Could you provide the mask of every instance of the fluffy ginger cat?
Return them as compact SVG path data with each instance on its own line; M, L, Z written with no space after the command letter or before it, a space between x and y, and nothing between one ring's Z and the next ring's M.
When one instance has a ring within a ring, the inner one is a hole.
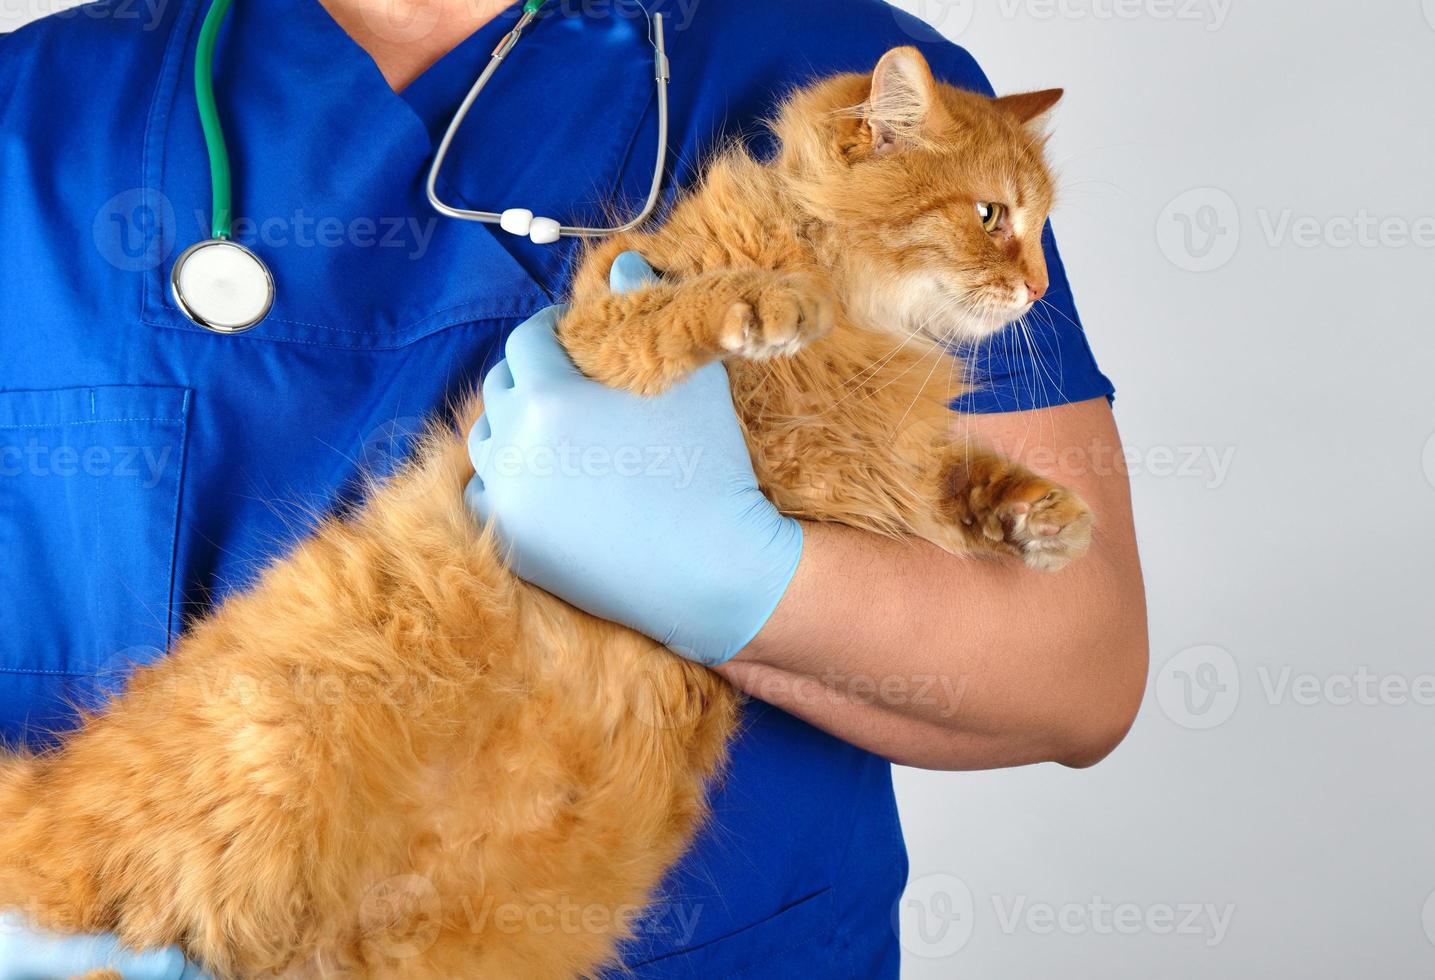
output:
M737 718L738 696L721 678L627 629L586 615L511 575L493 535L466 512L460 495L472 472L463 435L482 410L475 396L447 424L437 424L416 458L351 516L332 520L183 636L167 658L133 673L126 690L50 752L0 759L0 903L61 931L115 931L136 948L176 943L222 979L260 976L528 980L587 977L617 964L618 943L693 836ZM915 48L895 48L868 74L834 76L793 93L773 124L781 149L765 163L736 148L720 155L659 228L605 240L584 259L559 336L576 363L595 380L654 393L708 360L724 358L761 485L784 513L1058 568L1087 549L1093 516L1072 492L956 437L949 403L959 390L944 345L987 336L1026 313L1048 285L1040 237L1053 195L1039 125L1060 90L990 99L938 83ZM610 294L606 279L615 256L633 248L664 273L662 282L629 295ZM585 909L580 928L514 928L563 907Z

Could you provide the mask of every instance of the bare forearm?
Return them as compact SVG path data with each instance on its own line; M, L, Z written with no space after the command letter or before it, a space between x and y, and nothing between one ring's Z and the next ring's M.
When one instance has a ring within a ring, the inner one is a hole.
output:
M1032 760L1030 754L1022 752L1013 740L964 732L903 712L903 708L931 697L950 707L953 718L961 698L950 699L946 686L956 680L921 678L910 684L902 677L903 693L890 678L885 692L868 678L852 677L831 686L814 677L793 674L756 662L733 661L719 669L728 679L751 696L779 706L819 728L899 764L932 769L983 769L1022 765Z
M1144 609L1111 616L1109 604L1120 576L1100 552L1056 575L1029 571L1016 563L951 557L924 543L893 542L834 526L809 526L806 559L780 611L759 637L723 671L737 686L846 739L901 763L936 768L980 769L1049 760L1081 764L1105 742L1119 739L1128 709L1117 701L1144 677L1144 623Z
M924 542L891 541L835 525L808 525L804 557L792 586L766 627L722 673L738 687L845 739L901 763L943 769L980 769L1051 760L1078 766L1096 762L1118 743L1132 721L1144 687L1147 656L1144 597L1124 474L1052 474L1074 484L1100 516L1091 552L1059 573L1035 572L1014 561L953 557ZM1101 439L1117 445L1113 426Z

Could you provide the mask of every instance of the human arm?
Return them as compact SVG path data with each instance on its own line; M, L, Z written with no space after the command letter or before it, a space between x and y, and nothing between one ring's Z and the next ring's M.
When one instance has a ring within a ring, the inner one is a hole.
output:
M1129 729L1144 691L1147 656L1144 592L1119 438L1105 398L1050 409L963 417L963 428L976 438L1077 491L1097 513L1097 530L1089 554L1056 574L1033 571L1017 562L955 557L921 541L891 541L835 525L806 525L804 554L790 586L767 624L738 656L717 669L736 686L831 733L899 763L937 769L984 769L1052 760L1072 767L1094 764L1111 751Z

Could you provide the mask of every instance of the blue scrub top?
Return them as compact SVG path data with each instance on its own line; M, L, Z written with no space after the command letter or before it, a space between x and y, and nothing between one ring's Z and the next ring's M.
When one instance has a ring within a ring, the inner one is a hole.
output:
M215 77L235 170L236 237L260 252L274 273L278 296L267 320L243 336L216 336L186 321L167 294L167 275L178 251L209 234L209 177L192 91L193 51L201 3L94 4L43 19L0 39L0 221L9 247L0 263L0 688L0 736L37 745L74 722L74 708L119 685L131 665L158 657L185 625L291 545L315 514L354 501L363 469L384 471L404 454L422 419L483 374L512 327L562 294L575 255L572 243L540 248L479 225L437 218L422 194L427 164L442 127L515 13L511 8L398 94L315 0L240 0L220 40ZM890 915L907 870L888 764L766 705L750 706L707 830L666 882L661 899L627 952L637 977L896 977L898 956ZM647 188L657 129L646 26L628 3L619 0L556 9L531 31L475 108L445 167L444 196L486 210L518 205L566 219L591 219L640 200ZM673 134L668 190L690 183L715 141L738 134L765 140L759 123L789 86L831 71L869 69L888 47L916 42L948 81L990 92L974 60L914 19L875 0L669 0ZM960 406L969 411L1021 410L1110 394L1090 355L1054 245L1049 241L1052 316L1038 318L1030 337L1002 336L972 356L981 384Z

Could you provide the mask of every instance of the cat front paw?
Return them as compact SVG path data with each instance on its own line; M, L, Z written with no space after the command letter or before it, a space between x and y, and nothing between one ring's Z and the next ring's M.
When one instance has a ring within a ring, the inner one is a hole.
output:
M808 343L830 332L835 323L836 305L831 292L815 279L799 274L777 276L753 290L752 294L736 301L724 312L717 339L722 349L733 355L758 360L793 354Z

